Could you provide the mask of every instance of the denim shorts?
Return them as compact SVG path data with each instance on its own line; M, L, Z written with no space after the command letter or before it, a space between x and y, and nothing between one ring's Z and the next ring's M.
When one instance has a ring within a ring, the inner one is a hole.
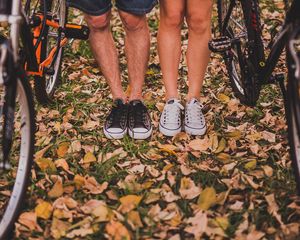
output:
M112 1L110 0L67 0L67 6L76 8L82 11L87 14L96 16L101 15L105 13L111 9L112 5ZM143 15L150 12L157 3L157 0L115 0L116 7L120 10L133 14L138 15Z

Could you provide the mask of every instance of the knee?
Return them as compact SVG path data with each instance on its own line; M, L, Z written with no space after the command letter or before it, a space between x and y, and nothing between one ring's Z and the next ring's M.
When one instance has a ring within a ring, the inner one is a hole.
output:
M167 13L162 13L161 16L161 20L160 18L161 25L162 25L168 28L168 29L173 28L181 28L184 18L184 13L182 12L171 12Z
M187 16L187 18L186 18L189 30L194 32L198 34L205 34L210 31L211 24L210 21L211 21L210 17L192 16Z
M106 29L110 26L111 13L109 12L106 13L99 16L96 16L86 15L85 18L91 31L102 31Z
M136 31L141 29L147 26L146 16L140 16L134 15L121 11L120 12L120 16L126 30L129 31Z

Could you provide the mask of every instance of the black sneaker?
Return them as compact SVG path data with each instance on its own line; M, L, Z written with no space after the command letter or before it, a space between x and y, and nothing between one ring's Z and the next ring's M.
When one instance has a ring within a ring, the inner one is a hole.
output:
M103 126L105 136L110 139L120 139L124 137L124 136L127 132L128 111L128 104L124 104L124 103L122 99L116 99L113 104L112 109L105 122L104 127Z
M151 136L152 132L152 128L151 119L146 107L140 100L132 100L134 101L130 101L129 105L128 122L128 131L130 136L135 139L146 139Z

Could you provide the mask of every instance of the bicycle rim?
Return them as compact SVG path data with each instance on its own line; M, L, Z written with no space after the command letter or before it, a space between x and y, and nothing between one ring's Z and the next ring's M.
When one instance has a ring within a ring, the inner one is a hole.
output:
M9 163L10 167L6 169L3 168L1 163L0 188L0 239L5 239L5 237L14 225L14 223L18 215L26 190L33 158L34 136L34 123L33 102L28 83L23 82L25 80L17 79L17 96L15 114L13 144L9 157ZM0 129L1 157L0 155L1 162L3 162L2 147L3 114L1 113L0 118ZM1 97L0 104L1 112L5 103L3 101L3 96L6 87L2 86L0 92Z

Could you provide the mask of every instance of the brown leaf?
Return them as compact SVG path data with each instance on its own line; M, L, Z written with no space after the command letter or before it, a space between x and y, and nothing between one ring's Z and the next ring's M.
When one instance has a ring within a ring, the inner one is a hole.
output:
M118 240L130 240L131 238L129 232L124 225L117 221L112 220L106 225L105 229L108 234L113 238L111 239Z
M83 188L87 190L88 193L95 194L100 194L105 190L107 189L108 185L108 183L106 182L99 184L94 177L86 177L84 183Z
M61 196L62 196L63 192L64 192L63 187L62 181L61 178L58 178L51 190L48 192L48 196L51 198L57 198Z
M68 142L64 142L60 144L57 150L57 153L58 157L63 158L66 154L68 152L69 146L70 144Z
M211 145L211 143L208 137L206 136L205 135L204 139L195 139L191 141L190 142L188 145L192 150L197 151L206 151Z
M185 199L193 199L199 195L201 190L200 189L200 188L195 185L194 180L193 182L190 178L184 177L181 180L181 182L179 192L182 198Z
M140 218L140 216L138 212L136 211L130 211L128 214L128 220L131 226L135 231L136 228L140 228L143 227L143 224Z
M30 229L32 231L36 229L37 227L37 217L35 212L26 212L22 213L19 217L18 222Z

